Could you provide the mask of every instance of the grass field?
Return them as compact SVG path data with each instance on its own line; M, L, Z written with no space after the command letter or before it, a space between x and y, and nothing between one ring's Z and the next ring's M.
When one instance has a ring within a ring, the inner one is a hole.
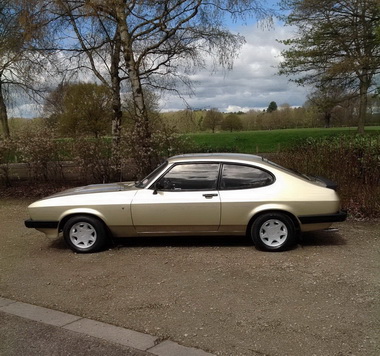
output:
M356 128L316 128L312 129L285 129L279 130L257 131L224 132L212 133L195 133L186 135L194 144L199 151L208 152L227 151L231 152L252 153L262 153L277 152L282 149L296 145L298 142L307 138L313 138L328 137L342 135L354 135L358 132ZM373 134L380 134L380 126L375 126L371 127L366 127L366 132Z

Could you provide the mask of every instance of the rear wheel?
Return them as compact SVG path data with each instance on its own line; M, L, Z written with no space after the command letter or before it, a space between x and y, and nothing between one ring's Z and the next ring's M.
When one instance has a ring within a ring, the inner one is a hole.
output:
M83 253L89 253L99 251L105 246L107 239L107 232L102 221L90 216L74 216L66 222L63 228L63 235L67 244L73 251Z
M287 215L280 213L274 212L272 213L266 213L258 217L253 223L251 227L251 237L256 247L262 250L271 251L282 251L287 249L294 245L296 241L296 230L293 221Z

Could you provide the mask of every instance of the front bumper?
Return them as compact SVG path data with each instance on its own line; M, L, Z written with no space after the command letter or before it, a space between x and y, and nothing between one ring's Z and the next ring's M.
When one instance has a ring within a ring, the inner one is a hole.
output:
M299 216L298 218L302 224L312 224L327 223L342 222L346 220L347 216L347 212L343 210L333 214L315 215Z
M30 220L25 220L25 225L27 228L44 229L57 229L58 227L59 222L57 221L38 221L32 220L28 219Z

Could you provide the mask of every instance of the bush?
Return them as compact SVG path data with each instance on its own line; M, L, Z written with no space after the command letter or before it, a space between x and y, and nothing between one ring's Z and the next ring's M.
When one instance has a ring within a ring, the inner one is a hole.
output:
M143 156L140 146L136 144L136 132L132 130L123 133L120 144L120 154L124 157L129 157L133 164L128 163L133 169L133 175L140 180L142 178L159 164L165 158L182 153L191 152L193 147L190 140L186 137L177 133L176 130L163 124L159 128L155 128L151 134L149 141L149 147Z
M300 143L295 147L287 150L281 153L276 154L274 159L282 163L283 165L304 173L324 176L338 183L343 207L347 209L351 215L356 218L371 217L380 218L380 135L358 135L354 136L344 136L315 139L308 139Z
M86 183L97 183L128 180L140 178L143 172L140 152L134 147L133 133L129 132L122 136L117 152L112 152L112 141L108 138L93 139L86 137L79 137L75 139L56 139L52 131L41 128L29 132L25 130L16 139L0 141L0 183L8 187L12 182L10 175L10 163L21 162L28 164L29 174L28 183L37 182L59 183L66 181L62 165L63 161L74 161L77 170L75 173L77 180ZM305 173L324 176L338 183L343 206L355 218L371 217L380 218L380 136L377 132L372 135L347 135L302 139L290 148L285 148L280 152L271 154L274 160L285 166ZM153 169L163 158L177 154L191 152L252 152L252 143L250 137L240 136L207 135L202 142L195 143L192 136L178 135L173 129L161 126L152 133L149 160ZM242 151L242 144L247 145L247 149ZM272 145L276 137L271 135ZM219 141L213 142L214 137Z
M76 137L72 144L73 159L78 169L78 178L81 182L88 183L106 183L117 180L115 169L116 171L115 165L112 159L112 143L110 139L100 138Z
M14 160L16 149L16 144L13 140L9 139L5 139L1 141L0 142L0 182L4 184L7 187L11 186L11 181L9 169L9 165L14 162Z
M18 160L28 165L29 171L29 180L46 182L53 181L60 181L63 179L62 166L60 165L61 157L59 153L60 151L57 145L57 142L54 137L54 131L46 128L39 128L32 131L26 130L22 131L16 140L16 147Z

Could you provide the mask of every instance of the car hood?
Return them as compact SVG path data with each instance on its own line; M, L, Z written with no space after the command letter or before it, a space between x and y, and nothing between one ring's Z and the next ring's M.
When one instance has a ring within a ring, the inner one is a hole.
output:
M134 182L119 182L121 183L98 184L89 185L70 189L57 193L46 198L45 199L75 195L87 194L100 193L113 192L129 190L135 190L136 188Z

